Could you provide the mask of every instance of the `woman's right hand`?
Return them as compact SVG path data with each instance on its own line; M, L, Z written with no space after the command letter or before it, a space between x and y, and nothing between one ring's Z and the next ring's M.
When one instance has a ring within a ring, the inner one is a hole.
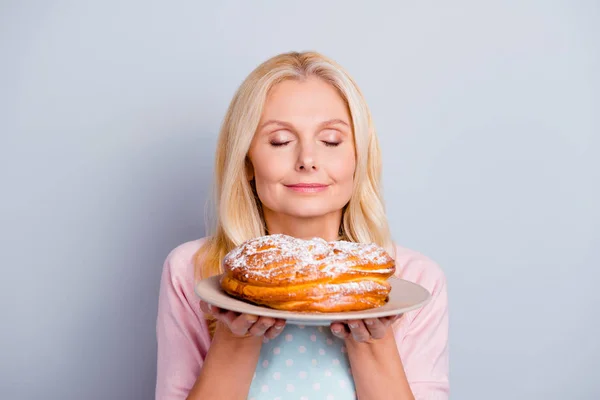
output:
M285 325L285 320L247 314L243 314L236 312L216 307L201 300L200 305L201 310L206 314L212 315L216 320L221 322L234 337L266 336L269 340L276 337L282 332Z

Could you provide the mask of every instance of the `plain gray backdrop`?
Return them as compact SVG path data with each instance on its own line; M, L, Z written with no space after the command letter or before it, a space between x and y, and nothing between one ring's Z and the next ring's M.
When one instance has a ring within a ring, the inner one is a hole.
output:
M372 110L383 150L385 198L396 242L426 254L440 264L449 279L452 400L533 399L600 399L599 366L600 170L600 4L592 1L337 1L4 1L0 2L0 236L2 264L0 283L0 399L153 399L156 364L155 322L159 281L163 260L174 246L204 235L203 212L210 185L216 137L223 116L236 87L257 64L278 53L293 50L318 50L342 63L359 83Z

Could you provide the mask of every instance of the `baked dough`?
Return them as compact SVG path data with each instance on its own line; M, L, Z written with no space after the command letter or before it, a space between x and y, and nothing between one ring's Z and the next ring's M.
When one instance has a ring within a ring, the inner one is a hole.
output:
M223 290L233 297L275 309L300 312L339 312L363 310L381 306L387 302L391 286L386 280L395 273L395 262L385 250L378 245L340 241L328 242L319 238L304 240L281 234L275 234L252 239L235 248L225 256L223 261L224 273L221 278L220 283Z

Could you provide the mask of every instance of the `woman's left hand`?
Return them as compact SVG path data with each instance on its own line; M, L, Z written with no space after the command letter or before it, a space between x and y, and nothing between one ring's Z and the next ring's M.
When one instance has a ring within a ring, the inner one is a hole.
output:
M393 322L400 318L401 314L396 316L358 320L352 320L332 323L330 327L333 334L337 337L344 339L352 338L357 342L372 343L375 341L384 337Z

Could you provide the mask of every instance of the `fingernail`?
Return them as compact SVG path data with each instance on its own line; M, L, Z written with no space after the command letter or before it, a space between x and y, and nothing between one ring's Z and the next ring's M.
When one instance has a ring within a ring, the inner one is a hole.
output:
M248 315L247 317L246 315L246 320L250 323L254 323L259 319L255 316L252 316Z
M275 329L280 330L284 327L283 326L277 325L275 325Z
M332 328L333 332L336 333L340 333L341 331L341 329L339 327L336 327Z
M355 328L359 325L355 323L351 323L348 325L352 328Z
M372 325L373 323L373 321L371 320L367 320L364 322L368 325Z

